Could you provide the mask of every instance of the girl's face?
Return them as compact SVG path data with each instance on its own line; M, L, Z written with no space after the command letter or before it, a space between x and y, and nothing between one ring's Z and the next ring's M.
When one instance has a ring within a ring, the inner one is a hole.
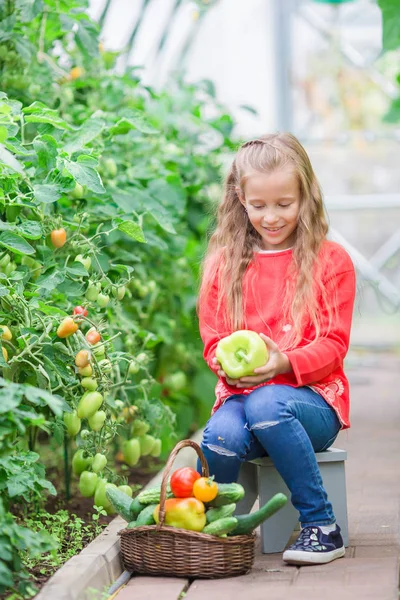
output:
M282 250L292 247L295 238L300 206L300 186L296 175L291 169L287 168L268 173L254 171L247 175L244 187L244 194L239 194L240 199L247 211L249 220L262 239L262 250Z

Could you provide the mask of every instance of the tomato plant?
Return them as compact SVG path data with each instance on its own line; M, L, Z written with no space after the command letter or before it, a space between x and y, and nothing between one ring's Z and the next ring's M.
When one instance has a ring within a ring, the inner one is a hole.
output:
M88 470L97 453L109 456L97 500L105 484L121 484L121 476L114 471L113 447L125 450L127 464L136 465L143 455L156 457L174 445L174 435L182 437L209 414L213 383L202 362L196 323L195 291L208 211L215 195L210 182L218 180L222 153L234 147L229 137L233 121L214 100L211 84L204 82L196 86L177 83L168 90L155 91L143 85L137 72L113 73L106 55L99 51L97 26L85 15L86 1L75 0L73 12L67 3L41 2L8 2L0 7L0 21L7 23L7 37L0 52L0 219L3 224L0 239L0 321L2 325L0 372L13 393L7 394L8 409L0 427L7 439L5 455L14 464L20 454L37 451L51 439L63 447L65 488L68 498L70 465L75 477ZM43 471L35 476L39 462L25 468L39 490L35 503L49 491ZM176 372L184 374L169 380L171 394L165 395L163 382ZM202 141L211 136L216 141L212 149ZM80 352L87 352L82 362L75 360ZM212 103L215 109L213 117L207 116ZM4 566L0 557L0 584ZM11 504L6 493L6 512Z

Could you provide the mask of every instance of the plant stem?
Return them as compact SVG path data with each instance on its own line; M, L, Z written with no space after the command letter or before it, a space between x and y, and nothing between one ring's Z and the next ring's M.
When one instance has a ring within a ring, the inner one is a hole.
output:
M64 474L65 486L66 500L69 501L71 497L70 490L70 475L69 466L68 453L69 443L67 435L64 435Z

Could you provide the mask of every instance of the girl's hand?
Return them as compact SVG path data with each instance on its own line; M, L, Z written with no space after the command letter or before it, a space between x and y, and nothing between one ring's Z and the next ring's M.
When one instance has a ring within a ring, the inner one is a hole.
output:
M243 377L238 380L234 380L237 388L248 388L265 382L281 374L289 373L293 371L288 357L280 351L277 345L273 340L261 333L259 335L267 345L269 353L269 357L268 361L265 365L254 370L254 375Z
M229 378L221 368L218 369L217 374L220 377L225 378L227 384L234 387L235 386L240 382L240 379L233 379ZM213 363L216 365L220 366L220 364L217 358L215 356L213 359Z

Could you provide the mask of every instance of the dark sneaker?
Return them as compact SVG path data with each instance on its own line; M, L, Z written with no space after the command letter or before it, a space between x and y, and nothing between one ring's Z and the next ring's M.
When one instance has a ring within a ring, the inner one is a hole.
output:
M328 534L324 534L318 526L309 526L302 529L298 538L295 543L289 546L283 553L283 560L290 564L316 564L327 563L345 555L345 550L342 537L340 533L340 527L336 524L336 529L332 532Z

